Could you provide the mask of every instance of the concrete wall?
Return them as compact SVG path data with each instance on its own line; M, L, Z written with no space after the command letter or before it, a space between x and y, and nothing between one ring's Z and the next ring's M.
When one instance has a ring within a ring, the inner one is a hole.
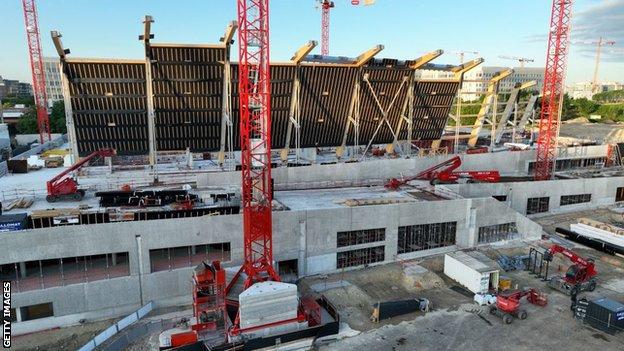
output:
M78 318L92 319L124 314L149 301L155 301L158 306L186 304L190 302L191 267L151 273L149 255L151 249L225 242L231 243L231 261L224 266L236 266L242 262L241 214L203 217L46 228L16 232L0 233L0 238L5 254L0 257L0 264L116 252L129 252L130 276L53 288L15 293L12 306L18 307L47 302L53 302L55 317L37 322L26 322L32 325L62 323L68 323ZM540 226L495 200L487 198L408 203L315 210L274 212L274 259L278 261L298 259L300 276L336 271L336 252L380 245L385 245L385 262L418 257L477 245L475 233L480 226L515 221L525 238L535 238L542 234ZM452 247L397 255L398 226L402 226L451 221L457 221L456 245ZM386 242L380 242L337 248L336 232L372 228L386 228Z
M290 185L306 183L355 182L367 180L385 180L403 175L411 175L449 159L451 155L405 159L380 159L357 163L317 164L301 167L280 167L273 169L272 173L277 188L286 188ZM528 151L508 152L481 154L461 155L462 163L460 170L497 170L504 175L527 175L529 163L535 160L535 150ZM207 173L198 175L198 186L209 186L236 185L240 183L240 172L222 172L218 173ZM560 158L577 158L604 157L608 151L605 145L568 148L560 150Z
M445 186L464 197L471 198L482 198L491 196L506 195L507 199L506 204L520 213L526 213L528 198L541 197L550 197L549 204L550 212L572 211L593 206L610 205L614 204L617 187L624 187L624 177L607 177L603 178L575 179L551 181L529 182L495 183L465 184L454 184ZM591 194L591 203L560 206L560 198L564 195L574 195L577 194Z

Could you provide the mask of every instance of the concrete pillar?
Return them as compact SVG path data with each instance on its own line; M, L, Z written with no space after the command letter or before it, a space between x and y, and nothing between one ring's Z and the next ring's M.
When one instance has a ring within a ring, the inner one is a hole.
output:
M476 208L472 206L472 200L470 200L468 204L467 223L468 234L466 243L462 245L457 244L462 247L471 247L476 246L478 242L476 222Z
M15 307L16 316L16 320L17 322L21 322L23 321L21 312L21 308L19 307Z
M116 266L117 264L117 258L116 253L112 253L111 256L112 257L111 264L112 266Z
M142 281L142 277L145 271L144 268L142 249L142 241L140 235L135 235L137 246L136 244L137 250L137 259L139 282L139 291L140 303L142 307L144 305ZM149 252L147 256L148 258L148 263L147 261L148 268L147 272L149 272Z
M316 163L316 160L317 152L316 148L312 147L313 148L307 148L301 149L302 153L302 158L312 163Z
M19 266L20 274L21 278L25 278L26 276L26 267L25 262L19 262Z
M306 261L307 255L307 237L306 220L299 220L299 243L298 266L297 268L298 272L298 277L304 277L306 274L306 269L307 265Z

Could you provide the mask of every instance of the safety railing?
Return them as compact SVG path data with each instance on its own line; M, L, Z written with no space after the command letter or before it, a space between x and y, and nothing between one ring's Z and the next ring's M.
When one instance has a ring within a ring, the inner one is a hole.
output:
M101 345L121 331L130 326L149 313L153 308L153 302L151 301L136 311L125 317L102 332L96 336L80 348L79 347L78 351L90 351L94 350Z

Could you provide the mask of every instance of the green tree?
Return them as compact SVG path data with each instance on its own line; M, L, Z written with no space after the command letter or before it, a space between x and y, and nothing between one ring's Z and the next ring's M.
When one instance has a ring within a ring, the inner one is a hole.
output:
M579 98L581 99L576 99L571 102L576 105L581 116L584 117L588 117L592 114L596 112L600 106L600 104L585 98Z
M56 101L53 105L50 111L50 125L52 133L62 133L62 134L66 133L66 123L64 103L63 101Z
M568 120L576 118L580 116L580 113L578 107L569 96L568 94L564 94L562 107L562 111L561 120ZM541 101L538 101L538 105L536 106L541 106Z
M593 100L598 102L605 103L615 103L624 102L624 90L612 90L614 91L609 91L600 93L593 95Z
M17 130L19 134L33 134L37 133L37 121L36 112L31 109L19 118L17 126Z
M22 104L28 107L34 106L34 99L32 96L28 97L10 95L3 98L2 99L2 104L4 108L8 108L12 107L17 104Z

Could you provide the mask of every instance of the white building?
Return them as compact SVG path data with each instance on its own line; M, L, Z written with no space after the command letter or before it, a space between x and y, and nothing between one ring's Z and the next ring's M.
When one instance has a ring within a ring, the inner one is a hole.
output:
M507 69L509 67L493 66L479 66L465 73L465 79L462 88L464 94L462 99L468 101L477 99L487 90L488 82L497 72ZM532 90L542 91L544 79L544 67L513 67L514 73L500 82L499 91L503 92L512 90L515 85L535 80L538 84L530 89Z
M574 83L573 85L566 87L566 91L572 99L576 99L585 98L591 100L594 94L592 91L592 82L582 82ZM615 90L620 90L624 89L624 84L617 82L603 82L598 84L596 93L605 92Z
M44 57L44 61L45 81L46 91L48 99L48 103L50 107L57 101L63 100L62 88L61 83L60 66L59 59L50 57Z

